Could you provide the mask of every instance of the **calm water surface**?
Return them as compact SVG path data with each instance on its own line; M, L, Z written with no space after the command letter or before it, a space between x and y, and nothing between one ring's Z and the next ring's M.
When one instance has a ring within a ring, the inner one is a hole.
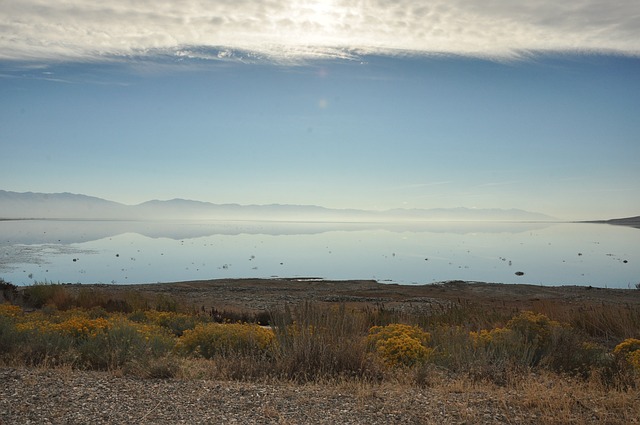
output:
M640 280L640 229L600 224L496 223L354 224L316 223L62 221L0 221L0 277L17 285L44 281L78 283L147 283L202 279L258 277L315 277L331 279L367 279L408 284L420 284L452 280L460 280L551 285L586 285L622 288L634 287Z

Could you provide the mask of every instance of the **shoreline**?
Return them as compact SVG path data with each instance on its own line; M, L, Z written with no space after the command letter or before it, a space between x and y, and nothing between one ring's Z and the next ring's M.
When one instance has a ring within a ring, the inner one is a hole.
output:
M539 303L565 303L586 306L600 304L615 305L628 304L640 307L640 290L574 286L547 286L528 284L513 284L455 281L417 285L406 285L391 283L383 283L373 280L328 280L313 278L274 278L264 279L244 278L185 281L164 283L126 284L65 284L65 288L77 293L84 289L96 289L108 296L114 298L133 292L152 297L169 297L181 304L199 308L212 308L251 312L259 312L310 301L325 304L344 304L354 307L376 306L383 305L389 309L414 312L459 304L504 309L532 309Z

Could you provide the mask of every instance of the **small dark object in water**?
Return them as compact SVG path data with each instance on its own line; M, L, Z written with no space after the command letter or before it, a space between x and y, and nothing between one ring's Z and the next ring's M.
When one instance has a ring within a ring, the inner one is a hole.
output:
M524 274L524 272L518 271L514 273L516 274L515 275L519 276L523 276Z
M628 263L628 260L623 260L623 263L626 263L624 264Z

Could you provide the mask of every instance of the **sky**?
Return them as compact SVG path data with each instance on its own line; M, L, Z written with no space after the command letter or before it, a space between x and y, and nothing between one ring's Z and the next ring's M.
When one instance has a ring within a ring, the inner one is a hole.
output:
M333 208L385 209L398 208L519 208L570 220L613 218L640 215L640 4L636 1L528 1L309 0L145 1L112 0L106 4L86 1L0 0L0 190L83 193L132 205L152 199L186 198L217 203L262 204L313 204Z

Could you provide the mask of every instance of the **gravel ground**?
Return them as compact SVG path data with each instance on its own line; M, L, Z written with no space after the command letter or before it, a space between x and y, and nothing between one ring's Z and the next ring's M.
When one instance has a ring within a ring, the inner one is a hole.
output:
M413 388L400 386L365 386L357 384L325 385L268 384L195 380L148 380L114 376L108 373L59 370L12 368L0 368L0 424L297 424L408 424L505 423L526 424L549 423L629 423L629 417L616 419L615 413L597 412L578 400L567 414L560 417L549 416L543 403L536 407L524 402L519 394L513 391L463 391Z
M285 384L262 384L231 382L173 380L145 380L117 377L104 373L61 370L1 369L0 374L0 423L5 424L108 424L119 423L142 424L327 424L385 424L428 423L424 416L438 411L438 405L419 392L398 400L398 395L371 394L363 398L353 394L341 394L332 387Z

